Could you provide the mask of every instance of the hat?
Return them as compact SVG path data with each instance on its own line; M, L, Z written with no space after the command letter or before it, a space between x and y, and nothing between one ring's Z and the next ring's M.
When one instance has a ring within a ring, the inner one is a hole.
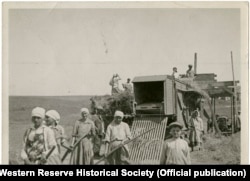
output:
M81 111L81 113L85 112L85 113L89 114L89 112L88 108L82 108Z
M172 123L167 127L170 129L174 127L179 127L181 130L183 127L184 126L180 123L178 122L174 122Z
M51 118L56 121L57 125L58 124L60 120L60 116L58 112L54 110L51 110L47 111L45 115L50 117Z
M120 111L116 111L114 115L114 117L119 117L123 118L124 117L124 113Z
M192 64L187 65L190 67L192 67Z
M44 118L45 116L45 109L40 107L37 107L33 109L31 115L33 117L37 117Z

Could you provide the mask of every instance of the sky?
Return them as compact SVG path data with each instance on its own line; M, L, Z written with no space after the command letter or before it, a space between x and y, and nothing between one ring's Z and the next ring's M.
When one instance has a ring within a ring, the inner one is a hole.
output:
M197 68L197 73L215 73L217 81L232 81L231 55L229 51L233 52L235 75L235 79L240 80L241 62L240 15L240 9L169 9L134 9L16 9L11 9L9 15L9 95L16 95L102 95L111 93L109 81L114 73L118 73L122 79L120 83L126 82L127 77L132 79L136 76L171 74L173 66L178 68L178 73L182 74L186 72L188 64L194 64L194 53L197 52L198 63Z

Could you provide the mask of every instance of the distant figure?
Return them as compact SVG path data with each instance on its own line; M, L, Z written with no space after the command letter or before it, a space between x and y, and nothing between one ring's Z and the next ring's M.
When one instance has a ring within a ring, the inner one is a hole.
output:
M219 116L218 114L218 118L216 114L216 116L217 124L220 130L220 131L225 132L229 131L228 124L228 117L224 116Z
M34 126L28 129L27 129L24 136L24 140L23 149L21 153L21 157L24 161L24 164L26 165L37 164L35 165L48 164L61 164L60 156L58 150L56 140L53 131L48 127L43 124L43 123L45 116L45 109L40 107L37 107L32 110L31 117L31 118L33 125ZM52 152L53 147L55 148ZM50 155L49 153L52 151Z
M173 78L177 78L177 74L176 76L177 72L177 68L175 67L173 67L173 71L172 76Z
M184 140L180 138L183 126L180 123L176 122L172 122L168 127L170 131L170 133L172 137L171 138L166 140L164 143L161 155L161 164L164 165L184 165L191 164L190 154L189 147L187 141Z
M123 84L123 86L124 90L130 93L134 92L133 91L133 87L130 81L132 79L128 78L127 81L127 83Z
M114 120L108 125L105 138L106 144L105 154L106 158L108 156L107 160L110 165L121 165L128 164L129 162L129 149L128 145L125 145L114 152L110 155L108 155L108 153L117 147L121 144L122 144L126 141L131 139L132 137L128 124L122 121L124 117L124 113L120 111L116 111L114 115Z
M238 113L236 120L235 127L235 132L237 132L241 130L241 118L240 117L241 113L239 110Z
M199 113L196 109L192 114L190 121L189 120L190 136L189 135L190 144L193 152L194 147L197 146L200 151L202 147L202 134L204 134L203 120L199 117Z
M186 76L189 78L194 78L194 71L192 70L192 66L190 63L188 66L189 68L186 72Z
M114 74L109 83L110 85L111 86L112 86L111 94L113 95L121 92L121 90L119 88L119 80L121 80L120 76L118 74Z

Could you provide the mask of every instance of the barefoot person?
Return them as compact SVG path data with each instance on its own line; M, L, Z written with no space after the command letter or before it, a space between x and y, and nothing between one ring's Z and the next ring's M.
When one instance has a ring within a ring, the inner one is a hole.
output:
M161 156L161 164L166 165L186 165L191 163L190 158L190 154L188 144L186 141L180 138L181 134L181 131L183 127L182 124L181 124L177 122L174 122L169 125L169 127L170 133L172 137L164 142L163 148Z
M59 152L56 146L56 142L54 134L52 130L43 124L43 123L45 116L45 109L40 107L37 107L32 110L31 119L34 126L26 130L24 137L23 149L21 153L21 157L24 161L24 164L60 164ZM52 151L50 155L48 155L51 150L54 146L56 148Z

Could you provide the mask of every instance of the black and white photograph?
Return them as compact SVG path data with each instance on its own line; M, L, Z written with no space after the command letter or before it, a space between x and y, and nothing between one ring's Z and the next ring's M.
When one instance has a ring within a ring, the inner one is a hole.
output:
M165 165L248 164L248 159L248 39L248 2L45 2L4 2L3 7L3 99L2 163L13 165L158 165Z

